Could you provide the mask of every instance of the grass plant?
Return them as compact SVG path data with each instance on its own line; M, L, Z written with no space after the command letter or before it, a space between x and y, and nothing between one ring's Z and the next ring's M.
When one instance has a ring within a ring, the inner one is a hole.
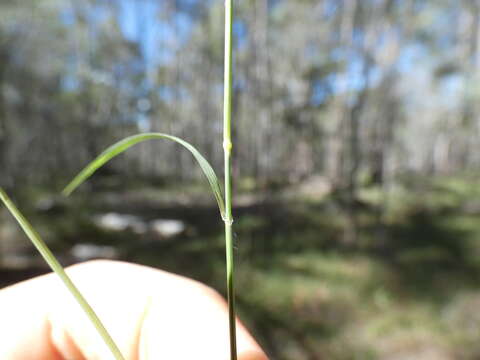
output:
M234 283L234 266L232 232L233 221L232 212L232 199L231 158L232 151L231 130L232 100L232 36L233 0L225 0L225 62L224 85L224 131L223 138L224 160L224 176L225 198L223 198L221 187L218 179L212 167L204 157L190 144L184 140L171 135L160 133L147 133L135 135L124 139L109 147L83 169L67 186L63 192L65 196L70 194L101 167L110 160L136 144L153 139L165 139L178 143L188 150L197 161L208 181L218 205L220 213L225 225L226 256L227 294L228 301L230 350L230 360L237 360ZM79 304L93 324L116 360L125 360L120 351L96 314L68 276L60 264L41 238L3 190L0 188L0 199L11 213L32 242L52 269L60 278Z

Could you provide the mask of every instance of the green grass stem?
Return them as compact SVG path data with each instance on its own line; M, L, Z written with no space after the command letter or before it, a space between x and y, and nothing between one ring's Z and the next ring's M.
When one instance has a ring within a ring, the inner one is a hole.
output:
M72 281L40 236L15 205L4 191L0 187L0 199L11 213L25 233L37 249L53 271L55 272L78 303L92 323L113 355L115 360L125 360L119 349L94 311Z
M234 272L234 262L233 249L232 228L233 224L232 209L232 192L231 169L231 156L233 147L231 137L232 99L232 79L233 75L232 62L232 32L233 10L233 0L225 0L225 49L224 82L224 133L223 137L225 182L225 214L224 218L225 228L226 253L227 281L227 293L229 317L230 353L231 360L237 360L236 337L236 330Z

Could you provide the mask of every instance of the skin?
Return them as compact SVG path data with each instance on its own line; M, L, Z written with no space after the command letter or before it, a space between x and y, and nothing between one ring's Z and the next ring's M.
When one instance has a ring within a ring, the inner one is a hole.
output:
M228 329L228 314L225 300L212 289L196 281L149 267L114 261L93 261L70 267L67 272L102 320L127 360L192 359L229 360ZM102 360L113 358L74 300L53 273L16 284L0 291L0 360ZM241 323L237 321L238 360L268 360L261 348Z

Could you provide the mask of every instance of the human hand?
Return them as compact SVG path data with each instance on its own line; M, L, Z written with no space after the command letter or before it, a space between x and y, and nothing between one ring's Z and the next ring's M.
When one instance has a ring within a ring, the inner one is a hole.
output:
M127 360L174 360L178 359L229 360L228 313L224 299L209 287L193 280L149 267L114 261L93 261L67 268L67 272L102 320ZM81 309L54 274L48 274L0 290L0 360L76 360L111 359L110 353ZM267 360L266 355L244 327L237 321L238 360Z

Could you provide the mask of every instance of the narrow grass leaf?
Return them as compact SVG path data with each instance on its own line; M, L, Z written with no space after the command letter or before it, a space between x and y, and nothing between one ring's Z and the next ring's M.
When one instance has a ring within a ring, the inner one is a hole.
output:
M98 169L110 160L128 149L134 145L147 140L156 139L167 139L175 142L181 145L191 152L191 153L197 161L206 177L210 185L218 205L222 218L225 218L225 207L222 192L218 178L209 162L201 155L197 149L187 142L177 137L171 135L160 133L145 133L128 137L116 143L108 148L82 170L67 186L63 191L64 195L68 196L79 186L92 175Z
M28 237L51 268L59 277L72 295L79 304L90 320L103 340L110 350L116 360L124 360L123 356L97 315L77 288L67 274L40 236L28 221L21 213L5 192L0 187L0 199L4 204L18 223Z

